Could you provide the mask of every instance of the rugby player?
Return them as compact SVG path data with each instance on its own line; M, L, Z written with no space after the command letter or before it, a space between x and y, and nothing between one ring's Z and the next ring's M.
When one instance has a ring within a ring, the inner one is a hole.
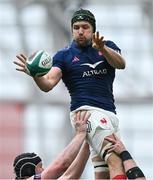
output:
M53 66L49 72L49 73L42 77L32 77L40 89L45 92L51 91L62 78L71 96L71 114L70 114L72 125L75 116L75 112L79 110L88 110L91 114L90 119L89 117L90 128L87 135L88 142L92 148L91 153L93 163L95 172L95 179L106 179L110 177L112 179L126 179L125 173L123 168L121 159L113 152L106 155L104 154L105 150L109 145L108 141L103 140L105 137L114 133L119 134L118 121L119 121L116 115L116 108L114 103L113 84L116 69L125 69L125 61L121 54L120 48L113 42L109 40L104 40L104 36L101 36L96 30L96 21L94 15L89 10L81 9L74 13L71 20L71 24L73 40L70 46L58 51L53 58ZM13 62L18 66L17 70L27 73L26 68L26 61L27 57L23 54L17 55L18 61ZM108 172L108 166L110 172Z

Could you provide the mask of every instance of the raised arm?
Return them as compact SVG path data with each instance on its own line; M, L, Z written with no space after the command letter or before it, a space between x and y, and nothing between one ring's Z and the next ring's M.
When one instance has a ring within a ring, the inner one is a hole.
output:
M40 77L33 77L33 78L37 85L42 91L47 92L51 90L60 80L62 77L62 72L59 68L55 67L52 67L50 71L44 76ZM27 58L24 54L20 54L16 56L17 58L18 59L14 61L14 64L18 65L17 66L16 70L28 74L26 66L26 62Z
M102 52L103 55L106 59L109 64L113 67L117 69L124 69L125 67L125 61L123 57L117 52L110 48L105 45L104 37L99 35L99 32L96 32L93 36L93 40L92 38L93 43L93 47L97 49Z
M84 169L90 154L89 147L88 143L87 142L83 142L85 143L83 144L81 149L79 153L68 169L66 171L59 179L79 179Z
M86 123L90 115L87 111L82 112L84 113L79 112L77 113L75 121L76 134L72 140L69 144L62 152L53 162L53 163L48 166L42 173L41 178L44 179L56 179L60 177L67 169L73 161L77 155L85 138L86 138L86 133L87 125Z

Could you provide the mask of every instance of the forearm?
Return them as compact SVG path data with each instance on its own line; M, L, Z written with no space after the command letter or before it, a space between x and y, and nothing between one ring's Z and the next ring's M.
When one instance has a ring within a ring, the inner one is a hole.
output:
M75 158L78 153L83 142L86 136L86 134L84 133L78 133L80 134L76 134L76 135L71 142L63 151L60 155L59 158L61 157L63 162L65 162L67 165L68 168L69 166Z
M55 67L52 67L50 71L45 76L39 77L35 77L33 78L37 85L42 91L47 92L51 90L58 83L62 77L62 72L59 68Z
M85 141L79 153L75 159L72 163L70 167L67 170L60 178L61 179L79 179L84 169L90 154L89 147L89 146Z
M84 140L86 135L82 133L80 133L75 136L71 142L58 156L43 172L42 175L42 179L56 179L62 175L67 169L75 158L79 151L82 144Z
M59 167L63 167L63 171L65 171L70 165L75 158L78 153L83 142L86 136L86 134L84 133L78 133L80 134L76 134L72 141L67 145L65 149L61 152L53 163L57 165Z
M43 77L33 77L34 80L37 85L42 91L46 92L50 91L53 87L52 82L51 84L51 80L50 82L46 77L42 76Z
M126 172L130 169L137 166L134 160L132 159L124 161L123 162L123 163L125 171Z
M125 170L126 176L127 174L128 179L140 179L145 180L145 177L142 171L137 165L136 163L131 156L129 152L125 150L125 152L124 150L121 154L120 152L120 158L122 159L124 168Z
M124 69L125 67L125 61L121 55L112 49L108 47L105 45L104 46L101 50L100 50L105 58L106 58L107 62L113 67L119 69Z

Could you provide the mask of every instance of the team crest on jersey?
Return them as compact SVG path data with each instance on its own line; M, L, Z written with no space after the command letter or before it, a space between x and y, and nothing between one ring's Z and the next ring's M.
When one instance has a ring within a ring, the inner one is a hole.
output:
M107 124L107 120L104 118L103 118L99 121L103 124Z

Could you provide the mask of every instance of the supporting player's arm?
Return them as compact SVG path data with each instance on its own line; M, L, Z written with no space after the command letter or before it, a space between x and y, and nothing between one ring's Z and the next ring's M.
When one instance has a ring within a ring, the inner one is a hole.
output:
M47 92L51 90L60 80L62 77L62 72L59 68L55 67L52 67L50 71L45 75L41 77L33 77L33 78L37 85L42 91ZM16 70L22 72L23 72L29 75L27 71L26 64L27 57L23 54L20 54L16 56L18 60L19 61L14 61L14 64L18 65L17 66Z
M138 179L145 180L145 177L141 169L139 168L134 160L130 154L126 149L124 145L120 139L116 136L114 134L114 139L109 137L107 137L104 139L112 143L112 145L107 149L107 153L109 153L113 151L117 154L119 155L122 160L126 174L126 175L128 178L129 179Z
M87 142L83 142L85 143L83 144L79 153L68 169L66 171L59 179L79 179L84 169L90 154L89 148L89 144L88 146Z
M99 32L96 32L93 36L93 47L97 49L102 52L103 56L104 56L109 64L113 67L119 69L124 69L125 67L125 61L123 57L117 52L110 48L105 45L104 37L99 35Z
M87 124L86 124L88 119L90 115L87 111L85 111L82 113L78 112L76 115L75 120L75 124L76 134L75 136L70 143L62 152L53 162L53 163L48 166L42 173L41 177L43 178L41 179L56 179L60 177L67 169L71 164L77 155L86 137Z

